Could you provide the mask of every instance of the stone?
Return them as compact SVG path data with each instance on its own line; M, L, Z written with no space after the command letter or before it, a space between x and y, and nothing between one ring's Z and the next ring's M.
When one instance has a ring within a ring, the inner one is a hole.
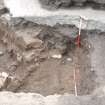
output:
M92 71L90 72L94 72L95 71L94 68L89 69Z
M51 58L57 59L61 59L62 58L62 54L58 51L60 50L55 49L55 50L50 51L49 54Z
M9 75L5 72L1 72L3 73L0 73L0 90L3 86L4 88L4 86Z
M35 56L35 52L31 51L23 53L24 59L26 62L32 62L30 61L34 60Z
M72 58L67 58L67 61L72 62Z
M40 40L36 38L34 38L30 36L26 35L28 36L22 35L24 36L18 36L16 40L16 42L20 47L24 49L37 48L41 47L41 46L43 42Z
M60 59L62 58L62 55L58 54L59 55L56 54L51 56L53 57L51 58L55 58Z
M0 56L2 56L4 54L1 50L0 52Z

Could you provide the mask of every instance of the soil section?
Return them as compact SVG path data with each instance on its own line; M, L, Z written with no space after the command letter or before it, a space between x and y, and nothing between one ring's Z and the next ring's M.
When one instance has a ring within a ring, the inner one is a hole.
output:
M14 25L14 32L7 27L5 25L5 30L1 28L1 32L0 36L1 35L3 30L3 35L1 38L1 44L6 51L0 58L2 61L0 64L0 72L4 71L14 78L13 80L9 80L6 85L1 89L16 92L34 92L39 93L44 95L48 95L57 93L62 94L66 93L70 93L74 94L75 92L74 69L76 72L75 71L76 79L76 83L78 95L89 94L92 92L95 86L95 74L92 70L91 72L90 55L90 51L89 53L90 46L88 42L88 38L86 35L86 31L82 31L81 42L81 48L78 48L76 42L76 33L77 35L78 30L75 26L65 25L58 25L53 27L45 26L38 25L30 22L25 21L18 25ZM69 33L73 36L74 35L75 37L71 37L70 38Z

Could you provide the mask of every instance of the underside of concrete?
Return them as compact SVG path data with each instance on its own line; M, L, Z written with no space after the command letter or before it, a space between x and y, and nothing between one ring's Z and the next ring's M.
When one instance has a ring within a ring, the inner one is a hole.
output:
M89 6L95 9L104 9L105 4L105 0L52 0L54 1L50 0L40 0L40 1L44 6L45 7L46 5L47 9L49 7L54 9L55 7L55 9L60 8L64 7L63 8L77 7L85 7Z

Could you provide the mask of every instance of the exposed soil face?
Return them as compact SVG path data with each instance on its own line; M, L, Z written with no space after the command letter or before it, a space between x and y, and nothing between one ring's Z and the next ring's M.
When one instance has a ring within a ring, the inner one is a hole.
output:
M17 25L16 24L13 26L15 31L14 33L12 30L5 26L5 29L1 27L1 38L0 47L0 51L4 54L0 56L0 60L2 60L2 62L0 62L0 72L5 72L10 73L8 74L14 78L12 80L7 81L6 85L3 86L1 90L6 90L16 92L34 92L39 93L44 95L48 95L58 93L60 94L69 93L75 94L75 81L76 83L78 95L89 94L94 90L95 86L95 74L92 70L91 72L90 55L90 45L88 42L88 37L84 35L87 32L85 31L82 32L81 43L81 48L78 48L76 42L76 37L70 37L69 34L77 34L78 30L75 26L66 25L62 26L63 25L58 25L53 27L43 26L32 23L30 22L24 21ZM74 82L74 72L76 77Z

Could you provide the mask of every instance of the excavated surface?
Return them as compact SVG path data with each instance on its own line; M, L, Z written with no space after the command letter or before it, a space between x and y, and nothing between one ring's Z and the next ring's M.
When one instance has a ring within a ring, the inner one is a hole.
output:
M0 72L6 72L15 79L11 80L8 80L6 84L1 90L6 90L16 92L34 92L46 95L57 93L61 94L66 93L70 93L75 94L74 70L76 71L75 76L76 74L76 79L78 95L89 94L94 90L95 84L94 80L95 76L94 72L90 71L91 70L89 47L89 43L87 42L87 38L83 36L81 40L81 48L78 48L76 44L76 37L74 38L70 37L69 34L70 29L73 32L70 34L75 34L79 31L78 30L75 26L67 26L69 25L51 27L38 25L30 22L25 21L19 25L14 25L14 30L15 32L10 31L7 26L5 29L1 29L1 35L3 35L3 37L1 37L1 51L4 54L0 56L0 58L2 61L0 64ZM52 57L55 55L61 55L61 58L57 58L59 59ZM2 34L2 30L4 30L4 35ZM26 26L27 23L27 28ZM84 31L83 34L85 33Z

